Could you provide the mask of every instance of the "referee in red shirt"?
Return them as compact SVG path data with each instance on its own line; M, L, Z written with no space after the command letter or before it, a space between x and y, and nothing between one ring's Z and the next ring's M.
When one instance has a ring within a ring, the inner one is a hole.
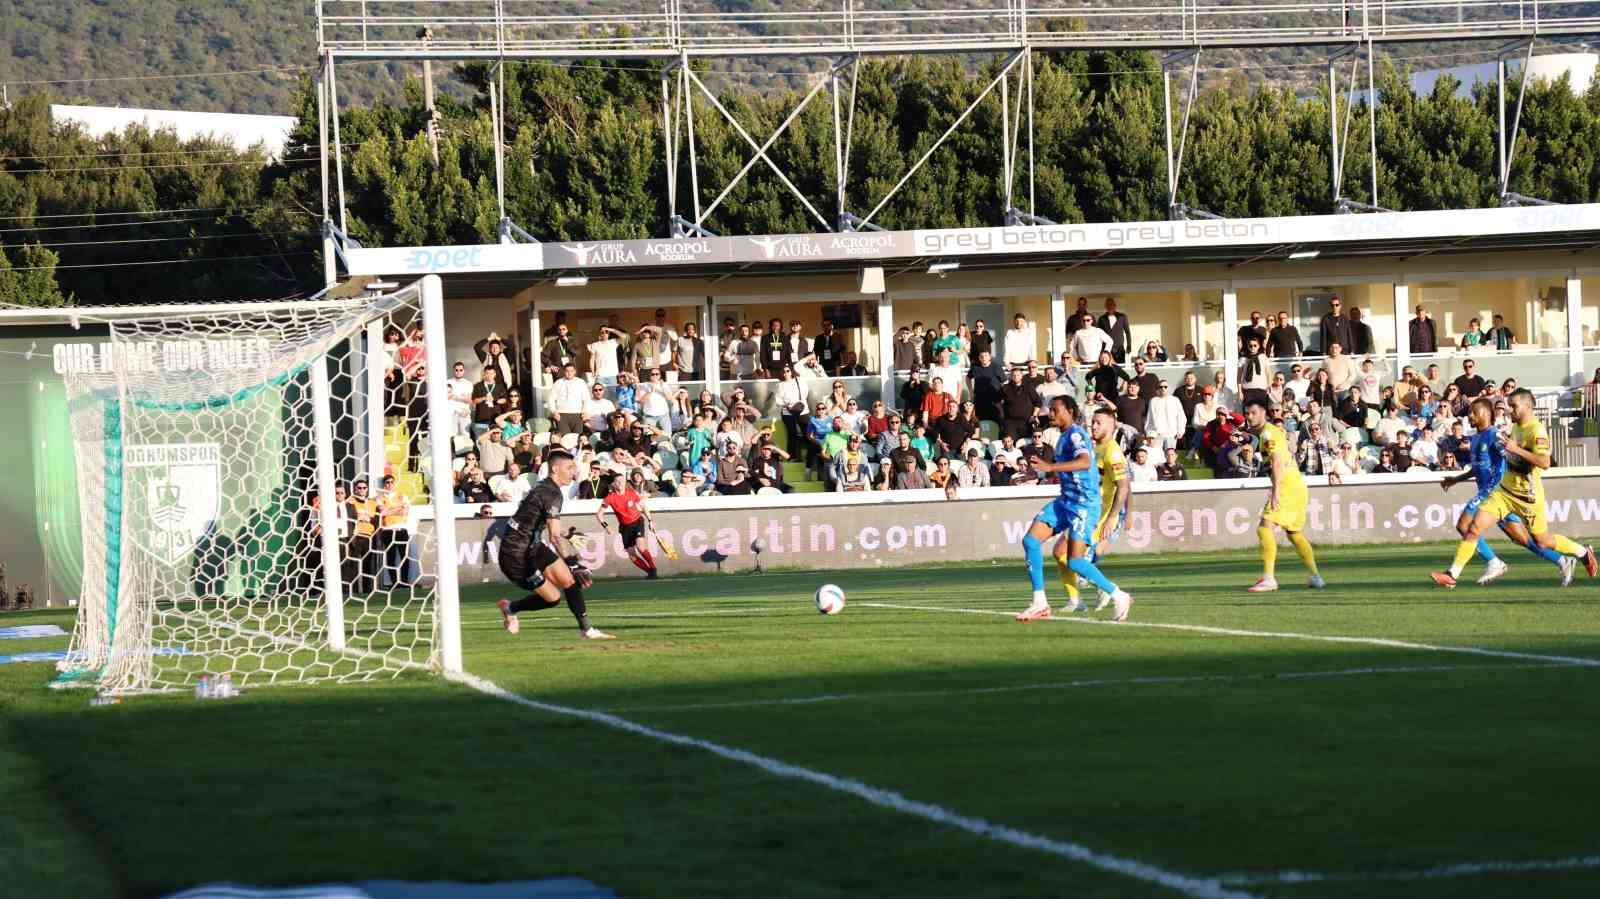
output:
M658 578L657 566L644 540L647 526L653 530L653 521L642 497L620 475L612 479L610 491L602 500L596 511L596 517L602 529L609 533L610 529L605 513L608 508L616 515L620 534L625 548L632 563L646 574L647 579Z

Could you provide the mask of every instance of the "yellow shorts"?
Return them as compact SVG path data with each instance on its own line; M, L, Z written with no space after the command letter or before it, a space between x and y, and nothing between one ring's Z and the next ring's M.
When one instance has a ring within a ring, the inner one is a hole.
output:
M1515 496L1502 488L1496 488L1479 507L1479 513L1489 512L1497 521L1502 521L1512 515L1518 516L1525 524L1530 534L1537 535L1545 533L1548 529L1543 496L1538 496L1531 502Z
M1108 536L1115 525L1117 514L1116 510L1112 509L1102 514L1091 535L1091 546L1097 546Z
M1262 520L1275 525L1288 532L1299 532L1305 530L1309 493L1304 481L1296 478L1277 485L1277 507L1264 506L1261 515Z

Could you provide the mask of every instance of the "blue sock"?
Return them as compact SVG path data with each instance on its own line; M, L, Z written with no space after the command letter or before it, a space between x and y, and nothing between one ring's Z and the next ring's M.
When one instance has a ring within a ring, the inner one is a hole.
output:
M1561 564L1562 556L1554 550L1540 546L1535 542L1530 539L1528 546L1529 551L1551 563L1558 566Z
M1044 590L1044 573L1042 547L1041 542L1030 533L1024 536L1022 542L1032 588L1036 592Z
M1117 589L1116 585L1109 580L1105 576L1092 561L1085 557L1073 558L1069 563L1069 568L1101 590L1113 594Z
M1480 537L1477 544L1477 554L1486 562L1492 562L1496 557L1496 555L1488 543L1486 538Z

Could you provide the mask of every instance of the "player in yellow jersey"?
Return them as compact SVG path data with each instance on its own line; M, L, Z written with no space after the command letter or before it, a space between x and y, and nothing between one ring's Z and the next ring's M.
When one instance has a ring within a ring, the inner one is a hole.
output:
M1551 533L1546 519L1542 472L1552 465L1549 432L1535 415L1533 396L1527 389L1518 389L1509 398L1514 425L1501 441L1507 467L1497 488L1481 503L1458 548L1452 565L1447 572L1431 572L1432 579L1441 586L1453 587L1467 562L1477 550L1477 539L1501 521L1512 540L1525 545L1530 537L1539 546L1561 554L1562 586L1570 585L1578 560L1582 561L1591 579L1600 573L1600 563L1591 547L1581 545L1566 537Z
M1257 528L1263 563L1263 576L1247 590L1253 594L1278 590L1275 572L1277 549L1275 528L1281 528L1310 573L1308 584L1313 589L1323 588L1325 583L1318 570L1312 546L1303 534L1309 498L1307 486L1290 453L1286 434L1281 427L1269 421L1267 400L1252 396L1244 405L1248 430L1259 439L1259 455L1265 460L1272 485Z
M1093 530L1088 555L1096 561L1119 535L1127 514L1131 496L1131 483L1122 449L1116 441L1117 421L1115 410L1103 405L1092 416L1090 430L1094 446L1094 458L1100 473L1100 493L1102 513ZM1079 578L1070 568L1067 558L1067 541L1063 538L1057 542L1054 553L1059 576L1069 598L1067 613L1080 611L1084 608L1079 595ZM1112 602L1112 595L1101 591L1095 611L1101 611Z

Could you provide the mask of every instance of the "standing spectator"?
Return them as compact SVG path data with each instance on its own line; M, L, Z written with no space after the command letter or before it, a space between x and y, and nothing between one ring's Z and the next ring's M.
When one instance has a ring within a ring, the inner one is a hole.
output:
M1076 386L1071 380L1072 375L1069 369L1066 379L1057 379L1058 369L1054 366L1049 366L1044 369L1044 378L1033 386L1039 396L1039 407L1035 414L1042 417L1051 398L1076 392Z
M755 376L760 349L752 334L752 330L749 325L740 325L734 338L727 346L724 352L724 359L729 365L731 374L737 379L749 379Z
M1179 398L1171 396L1167 383L1158 379L1155 395L1150 401L1144 427L1146 435L1155 439L1157 446L1164 450L1169 450L1179 446L1188 424L1188 417Z
M1256 340L1259 345L1265 346L1268 339L1268 329L1259 310L1252 310L1248 322L1240 327L1237 332L1239 350L1241 354L1252 338Z
M370 496L368 480L362 476L354 482L352 495L346 504L346 515L351 527L351 535L345 546L348 552L343 567L343 578L353 596L364 596L372 593L375 588L379 565L379 552L375 545L380 517L378 501Z
M1079 328L1071 339L1071 356L1079 364L1092 364L1101 359L1102 354L1113 351L1114 342L1109 334L1094 324L1092 318L1086 312ZM1116 358L1113 352L1112 358Z
M1006 381L1004 369L993 360L992 352L988 347L977 353L977 358L970 370L969 376L973 384L972 400L981 420L998 422L1001 418L999 408L1002 387Z
M1458 388L1463 398L1467 401L1474 399L1484 391L1487 383L1482 377L1476 374L1476 362L1470 358L1463 362L1463 374L1458 377L1451 383ZM1455 410L1459 416L1461 410Z
M1331 382L1335 390L1342 394L1355 384L1358 370L1350 356L1343 354L1344 345L1335 341L1328 348L1328 353L1325 363L1325 368L1329 373Z
M409 517L410 505L406 496L396 488L396 481L393 475L384 475L378 499L379 524L377 549L383 562L383 573L379 581L380 586L386 579L389 586L404 587L412 584L410 552L411 538Z
M842 352L838 375L842 377L865 377L868 373L866 367L860 364L854 351L846 349Z
M830 376L835 376L842 357L844 346L842 337L835 332L833 322L825 319L822 324L822 331L814 340L813 351L823 369Z
M965 322L958 324L955 334L955 341L950 348L950 365L958 367L967 367L971 365L974 358L971 348L970 332Z
M482 372L482 380L473 387L471 398L473 423L470 430L474 437L479 437L491 428L497 417L505 411L508 405L505 388L499 377L497 367L485 366Z
M589 391L587 382L577 377L575 364L568 362L563 365L560 377L552 384L550 394L550 405L553 430L557 438L570 433L582 433L584 407Z
M894 345L894 370L899 371L907 371L921 367L924 363L922 356L922 341L913 339L911 330L907 326L902 326L898 329Z
M658 366L662 348L664 344L664 328L647 324L639 327L635 332L631 343L629 369L642 376L652 368Z
M1437 332L1435 323L1431 318L1425 306L1419 304L1415 310L1415 316L1409 323L1409 349L1412 354L1431 354L1437 352Z
M636 397L642 418L647 427L670 434L672 430L671 421L671 398L672 388L665 383L662 370L658 367L648 368L647 380L637 388Z
M1156 395L1157 387L1161 382L1160 378L1153 373L1147 371L1147 363L1145 359L1137 357L1133 361L1134 371L1132 380L1140 383L1140 394L1148 400Z
M1263 344L1252 335L1246 343L1239 367L1238 380L1241 397L1245 402L1265 396L1270 381L1265 358L1261 350Z
M1266 343L1274 358L1301 358L1304 353L1304 344L1298 329L1291 323L1289 313L1282 309L1277 315L1277 324L1268 331Z
M667 320L667 313L665 309L657 307L654 311L654 327L658 342L657 358L653 360L648 364L660 367L665 371L672 370L673 362L680 334L669 327Z
M1156 468L1158 481L1180 481L1187 480L1187 473L1180 461L1177 448L1168 447L1165 451L1165 462Z
M781 361L792 366L797 362L813 354L812 340L804 335L802 323L798 320L791 320L789 324L789 332L784 336L781 348L782 357Z
M1296 363L1291 366L1289 379L1285 385L1287 398L1292 400L1296 407L1303 408L1306 402L1312 384L1309 367Z
M683 326L682 334L677 340L672 363L677 369L681 381L699 382L705 379L704 345L698 333L698 326L692 322L686 322Z
M1226 373L1219 369L1214 372L1212 386L1218 403L1224 407L1236 411L1242 408L1238 393L1227 385Z
M1486 336L1486 343L1491 343L1500 352L1506 352L1513 349L1515 341L1514 334L1506 324L1503 316L1496 314L1493 318L1493 326Z
M611 416L617 411L615 404L606 398L605 387L600 384L593 384L589 390L589 395L585 398L582 409L583 422L589 433L604 434L608 429Z
M451 376L446 382L448 403L453 413L455 425L454 434L467 434L472 418L473 403L472 402L473 384L466 376L466 367L463 362L457 361L453 364Z
M1081 296L1077 298L1075 309L1068 317L1067 330L1067 337L1072 337L1078 330L1087 325L1093 323L1093 315L1088 306L1089 301L1087 297ZM1088 316L1088 320L1084 321L1084 316Z
M1118 419L1136 430L1141 430L1145 425L1148 415L1149 399L1142 396L1139 381L1130 380L1125 387L1125 393L1115 401Z
M1322 423L1313 421L1296 447L1296 460L1299 470L1306 475L1326 475L1332 471L1334 463L1334 452Z
M1432 394L1436 397L1444 395L1446 383L1440 367L1436 362L1428 366L1423 380L1432 390Z
M1127 372L1115 364L1113 355L1108 349L1100 352L1097 365L1086 373L1085 380L1086 386L1093 394L1097 394L1109 401L1118 395L1120 384L1132 380Z
M1481 320L1477 317L1472 317L1469 322L1467 329L1461 336L1458 346L1462 349L1467 349L1485 344L1487 335L1481 328Z
M557 325L555 335L545 341L540 352L541 367L548 380L555 380L569 364L575 364L577 360L577 347L571 335L569 326L564 322Z
M504 351L503 343L497 333L492 332L487 336L474 344L474 351L482 366L495 368L501 384L508 387L514 383L515 375L513 359Z
M1128 350L1132 344L1130 323L1127 316L1119 312L1116 298L1107 298L1105 306L1105 312L1097 322L1099 329L1109 336L1112 344L1111 348L1114 358L1119 364L1126 361Z
M599 328L596 340L588 345L591 372L599 382L608 386L616 385L620 370L619 358L623 350L627 337L626 333L608 325L604 325Z
M1184 373L1182 380L1176 391L1176 396L1183 409L1185 425L1185 437L1190 437L1196 426L1194 423L1195 409L1204 400L1204 394L1202 386L1198 384L1198 378L1193 370ZM1187 439L1184 445L1189 445ZM1200 427L1204 424L1202 420Z
M1336 343L1343 347L1352 346L1352 336L1349 320L1344 316L1341 299L1336 295L1330 299L1330 311L1322 316L1319 322L1319 351L1326 355L1330 354L1330 348Z
M900 390L901 408L909 421L921 415L924 400L930 391L929 385L923 381L923 374L921 368L912 368L908 382Z
M781 369L779 375L780 380L774 393L774 398L785 426L787 438L788 454L796 456L799 452L803 429L802 419L806 409L807 394L804 386L795 376L791 365L785 364Z
M1034 358L1036 350L1036 331L1032 323L1021 313L1016 313L1013 318L1012 327L1004 334L1003 362L1008 367L1022 366Z
M975 319L973 327L973 331L969 339L971 353L975 359L985 351L993 355L995 336L993 332L988 331L985 322L981 319Z
M1348 311L1349 326L1351 333L1351 343L1346 345L1351 354L1355 356L1362 356L1375 352L1372 328L1363 321L1359 307L1352 306Z
M1324 409L1331 409L1336 406L1339 399L1339 393L1327 368L1319 368L1316 373L1307 394L1307 401L1308 405L1313 402L1320 404Z
M767 332L761 341L761 362L759 367L767 373L765 377L776 378L785 366L792 365L792 359L788 358L787 339L781 319L775 318L769 321Z
M1271 381L1266 391L1272 407L1280 411L1295 406L1294 395L1287 390L1284 374L1280 371L1272 373Z
M1381 367L1375 365L1374 361L1369 358L1362 361L1360 371L1356 376L1356 385L1361 388L1364 400L1370 405L1375 405L1380 402L1382 382L1390 375L1386 365Z
M1030 423L1044 402L1038 391L1024 380L1024 371L1020 368L1012 368L1008 382L1000 388L999 404L1001 416L1001 430L1003 435L1014 437L1027 436L1030 432Z

